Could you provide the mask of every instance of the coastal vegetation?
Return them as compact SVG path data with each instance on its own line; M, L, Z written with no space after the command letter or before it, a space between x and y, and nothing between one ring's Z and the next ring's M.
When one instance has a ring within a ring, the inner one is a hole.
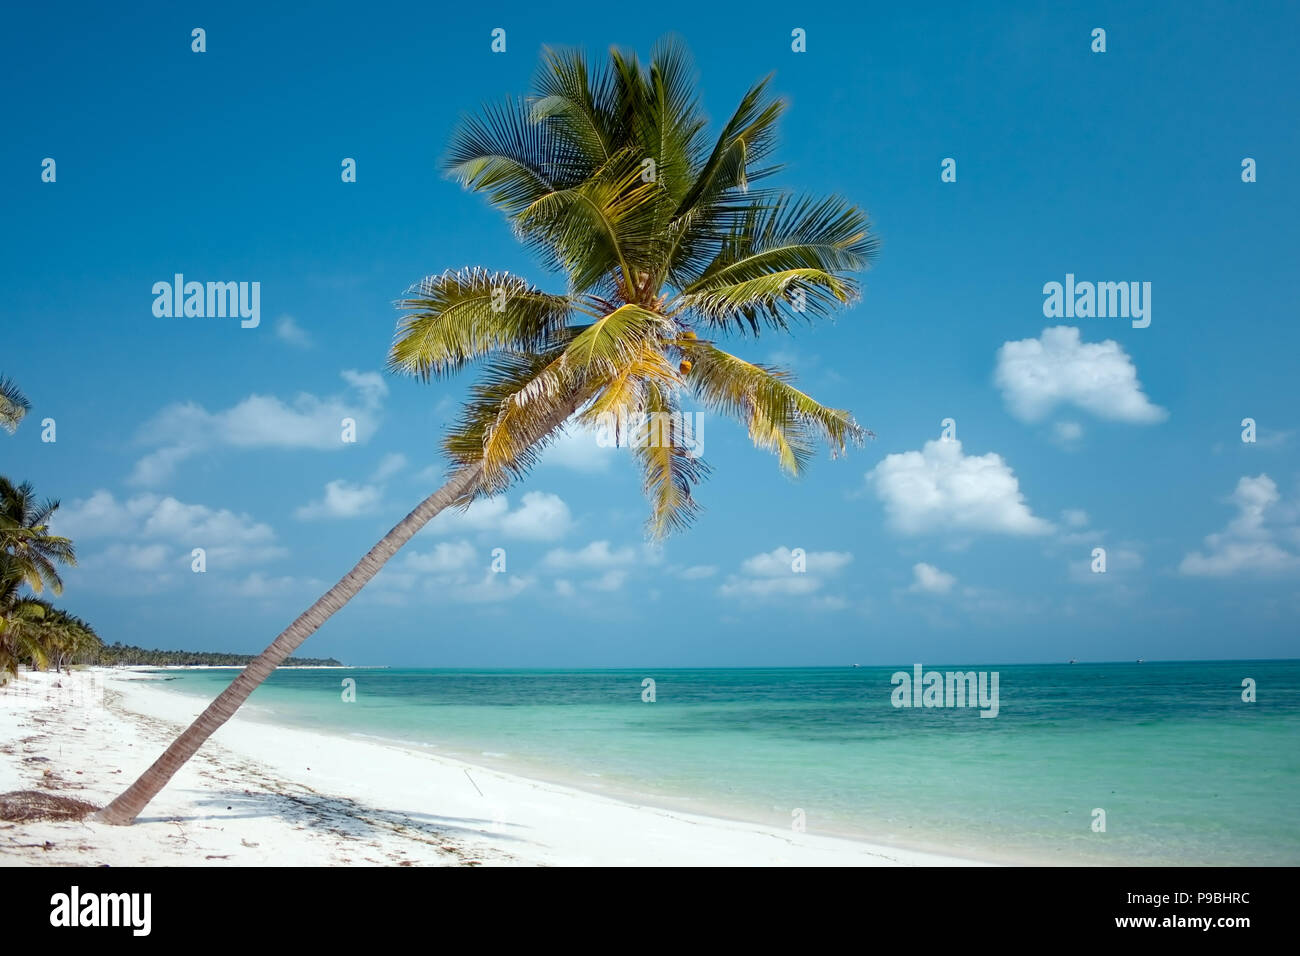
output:
M15 485L9 478L0 476L0 684L24 664L36 668L63 667L103 646L90 624L55 606L42 594L61 595L63 584L58 567L76 565L75 550L70 540L50 533L50 520L60 506L56 499L39 500L30 482ZM30 408L30 402L12 379L0 375L0 428L14 434Z
M125 645L116 642L111 645L102 645L93 655L76 662L104 666L148 666L155 667L178 666L247 666L253 659L255 655L220 652L201 652L178 650L145 649L134 645ZM292 656L284 662L284 666L319 667L342 667L343 663L333 658L316 659Z
M58 500L38 500L30 483L14 484L10 479L0 476L0 681L16 671L21 663L37 668L62 667L102 646L92 627L80 618L58 608L42 595L60 596L63 586L58 567L76 565L75 550L70 540L50 533L49 522L59 506Z

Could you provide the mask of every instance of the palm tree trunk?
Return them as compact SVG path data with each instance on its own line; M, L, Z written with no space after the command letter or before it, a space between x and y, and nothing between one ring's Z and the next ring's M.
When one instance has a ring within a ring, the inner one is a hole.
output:
M221 727L264 680L330 617L350 600L377 574L384 564L428 522L445 508L463 498L477 484L481 465L467 465L456 472L444 486L427 498L388 533L338 582L287 628L256 658L239 675L131 786L91 819L122 826L131 823L210 736Z

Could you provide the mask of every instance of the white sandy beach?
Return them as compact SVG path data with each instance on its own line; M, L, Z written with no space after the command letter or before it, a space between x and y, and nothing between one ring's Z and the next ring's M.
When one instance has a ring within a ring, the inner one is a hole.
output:
M975 861L640 806L380 742L269 725L237 713L194 757L130 828L80 822L0 823L0 865L753 865L970 865ZM104 805L146 768L205 705L202 700L161 689L145 672L97 669L68 676L21 674L22 693L0 692L0 791L40 790ZM94 673L105 681L105 706L69 705L67 692L88 689Z

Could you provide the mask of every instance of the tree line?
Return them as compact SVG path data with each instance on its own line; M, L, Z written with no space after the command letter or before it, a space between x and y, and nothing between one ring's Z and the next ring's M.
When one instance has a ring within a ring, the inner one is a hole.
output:
M77 662L105 666L246 666L254 656L221 652L200 652L177 650L145 649L141 647L116 642L111 645L102 645L85 659ZM283 666L343 666L341 661L331 658L322 659L290 657Z

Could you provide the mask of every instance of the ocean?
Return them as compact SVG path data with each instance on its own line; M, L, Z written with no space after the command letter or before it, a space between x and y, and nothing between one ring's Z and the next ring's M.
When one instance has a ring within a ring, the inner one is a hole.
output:
M913 666L778 669L502 670L360 669L278 670L240 711L253 719L384 740L644 804L1006 863L1201 865L1298 865L1300 849L1300 660L925 667L926 671L998 672L997 716L983 718L979 707L896 707L895 671L912 674ZM212 698L234 677L234 670L161 671L167 689ZM1243 680L1254 681L1256 701L1243 701ZM348 679L355 681L355 701L345 701Z

